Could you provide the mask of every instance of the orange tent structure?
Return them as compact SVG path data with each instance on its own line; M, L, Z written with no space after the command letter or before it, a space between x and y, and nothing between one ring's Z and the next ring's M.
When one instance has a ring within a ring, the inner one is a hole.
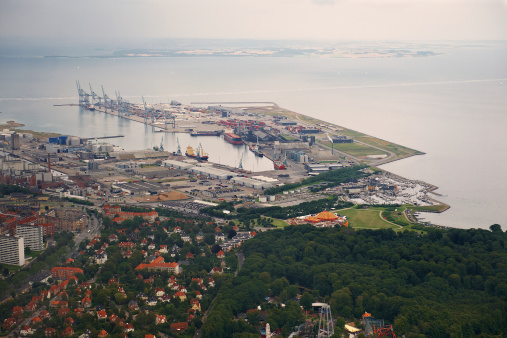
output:
M310 216L306 218L305 217L305 221L306 221L313 223L317 223L321 221L322 220L314 216Z
M335 214L328 211L324 211L314 216L317 218L321 221L333 221L339 218L339 217L335 215Z

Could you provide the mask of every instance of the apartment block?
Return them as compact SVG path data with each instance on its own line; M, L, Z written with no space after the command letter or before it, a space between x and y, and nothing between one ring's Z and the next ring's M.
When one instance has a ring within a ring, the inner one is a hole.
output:
M24 249L24 237L9 236L5 236L0 236L0 263L22 266L25 262Z

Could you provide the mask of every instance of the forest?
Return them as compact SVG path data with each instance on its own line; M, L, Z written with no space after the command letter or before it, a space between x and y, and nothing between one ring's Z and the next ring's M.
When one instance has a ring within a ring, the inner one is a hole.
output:
M287 305L283 310L271 304L263 305L266 309L266 321L274 328L283 328L284 335L290 333L293 326L302 322L301 311L296 311L295 300L303 287L310 291L301 295L300 306L306 298L330 303L334 317L340 317L340 322L358 320L365 311L393 326L396 334L408 337L454 337L507 336L507 236L496 223L489 230L473 229L468 230L454 229L449 230L431 229L424 235L409 231L396 233L391 230L355 230L348 228L333 228L321 229L305 225L264 232L244 244L243 249L246 259L238 276L221 289L211 313L203 328L203 333L210 337L239 336L240 332L255 332L254 327L236 319L238 315L263 304L266 297L274 297Z

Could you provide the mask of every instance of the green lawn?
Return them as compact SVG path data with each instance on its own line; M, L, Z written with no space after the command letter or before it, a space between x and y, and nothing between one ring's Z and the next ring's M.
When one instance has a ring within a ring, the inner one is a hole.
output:
M272 221L273 226L280 228L284 228L284 227L288 226L288 222L287 224L284 220L273 218L267 217L263 217Z
M386 228L399 229L399 227L387 222L381 218L379 214L380 210L378 209L346 209L337 211L337 214L347 216L349 221L349 225L353 228L366 228L379 229Z
M353 156L357 156L378 155L388 155L387 153L378 149L368 146L362 144L354 143L340 143L334 144L333 148L340 151ZM331 146L330 142L321 142L327 146Z

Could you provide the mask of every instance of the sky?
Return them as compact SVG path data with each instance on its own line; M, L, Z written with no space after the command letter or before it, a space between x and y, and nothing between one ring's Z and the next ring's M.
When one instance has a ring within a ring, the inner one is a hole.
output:
M507 0L85 0L0 0L0 39L15 38L69 40L88 42L93 40L183 38L226 39L360 40L376 41L399 40L507 40Z

